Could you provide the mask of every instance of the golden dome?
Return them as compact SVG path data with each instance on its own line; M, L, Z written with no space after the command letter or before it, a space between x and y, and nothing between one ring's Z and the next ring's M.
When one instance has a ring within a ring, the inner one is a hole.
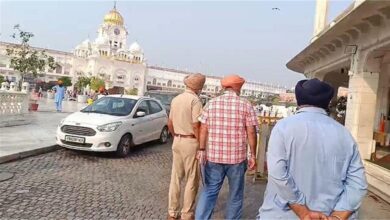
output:
M104 16L104 22L105 24L116 25L123 25L124 23L123 17L121 15L116 9L115 6L109 13Z

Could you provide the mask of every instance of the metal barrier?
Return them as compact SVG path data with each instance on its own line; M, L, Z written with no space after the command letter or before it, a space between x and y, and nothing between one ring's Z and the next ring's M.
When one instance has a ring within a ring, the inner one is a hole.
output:
M253 178L253 181L260 180L266 180L267 176L266 158L266 154L269 140L271 132L274 126L278 120L282 119L281 117L261 116L258 117L259 124L258 139L256 159L257 157L257 166L256 171Z

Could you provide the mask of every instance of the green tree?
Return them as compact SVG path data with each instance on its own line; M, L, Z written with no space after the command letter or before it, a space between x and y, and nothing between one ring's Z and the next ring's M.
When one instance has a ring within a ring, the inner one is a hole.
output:
M132 88L134 89L126 90L126 94L129 95L138 95L138 89L136 88Z
M256 96L252 95L252 96L247 97L248 102L249 101L254 105L258 104L259 102L259 101Z
M0 75L0 85L1 87L1 83L5 81L4 78L4 76Z
M95 90L99 90L99 88L104 87L105 87L105 83L103 79L96 77L92 77L90 83L90 87L91 89L97 91Z
M33 77L35 77L40 73L44 72L46 67L48 67L53 70L55 69L56 65L54 58L46 54L46 50L37 50L33 48L28 44L30 40L35 34L21 30L19 24L14 26L15 33L11 37L19 41L19 43L9 47L6 50L7 55L10 56L10 67L17 71L21 74L22 79L20 83L24 81L25 76L28 74L32 74Z
M91 78L83 76L82 76L80 77L79 77L77 82L75 83L75 87L79 89L80 90L84 88L88 85L90 85L91 81Z
M62 81L64 86L67 87L72 86L71 78L66 76L62 76L64 77L59 77L61 78L57 79Z
M279 95L276 95L272 98L272 102L274 105L278 105L280 101L280 99Z

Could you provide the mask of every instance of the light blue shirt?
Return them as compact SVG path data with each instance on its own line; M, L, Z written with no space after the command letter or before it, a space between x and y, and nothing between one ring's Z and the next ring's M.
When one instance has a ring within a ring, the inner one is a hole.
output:
M62 102L64 98L66 89L64 86L60 87L61 86L57 85L53 87L53 90L55 90L55 95L54 102Z
M321 212L329 216L333 210L342 211L348 210L354 212L352 219L357 215L357 211L367 190L367 185L364 168L361 160L356 142L346 128L328 116L324 109L313 107L305 107L298 111L296 115L291 116L279 121L273 128L269 142L267 155L268 175L268 180L263 203L259 210L258 219L298 219L295 213L289 208L288 204L298 203L306 206L311 210Z

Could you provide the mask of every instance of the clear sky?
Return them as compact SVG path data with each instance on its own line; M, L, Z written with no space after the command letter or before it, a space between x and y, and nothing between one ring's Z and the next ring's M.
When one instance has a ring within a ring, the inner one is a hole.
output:
M303 78L302 74L295 73L287 69L285 65L289 60L306 46L312 36L315 6L315 0L297 1L290 0L280 1L273 0L269 1L230 2L214 1L153 1L149 2L141 1L117 1L117 8L124 18L129 33L128 44L136 40L143 48L149 65L154 65L191 71L198 71L213 75L221 76L236 72L250 80L290 86L295 85L296 81ZM0 0L0 41L12 41L10 37L14 24L20 24L23 30L30 31L36 34L31 45L65 51L70 51L78 44L89 37L94 40L98 28L107 12L113 8L113 1L8 1ZM351 4L351 0L330 1L329 19L332 19ZM281 10L272 10L275 6Z

